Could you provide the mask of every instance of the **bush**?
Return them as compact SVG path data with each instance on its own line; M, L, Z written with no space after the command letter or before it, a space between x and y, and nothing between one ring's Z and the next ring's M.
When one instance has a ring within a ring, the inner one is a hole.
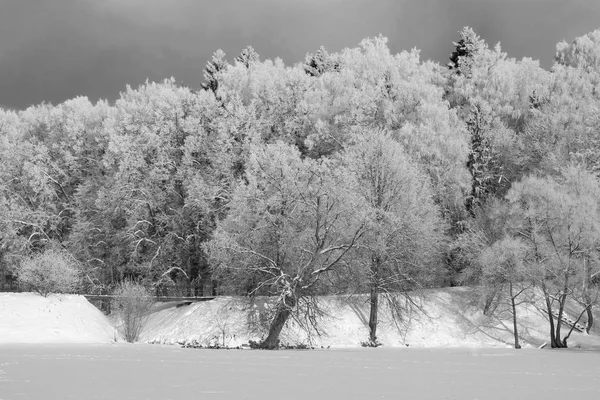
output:
M43 253L35 255L23 261L17 269L17 280L20 284L30 288L45 297L52 293L72 293L77 291L81 285L81 266L71 255L63 251L50 249Z
M120 320L120 326L122 334L128 342L132 343L138 340L140 333L147 321L154 299L149 292L144 286L134 282L129 281L125 281L117 287L114 293L113 308L117 314Z

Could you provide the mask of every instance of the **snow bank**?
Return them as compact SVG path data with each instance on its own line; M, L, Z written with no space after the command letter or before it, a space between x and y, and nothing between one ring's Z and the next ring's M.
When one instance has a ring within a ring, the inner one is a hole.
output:
M484 317L472 289L467 288L448 288L427 291L421 299L415 299L421 311L403 310L401 320L392 318L392 314L382 301L378 331L378 340L387 347L512 347L513 341L511 313L505 312L495 317ZM157 303L140 338L141 342L170 344L183 343L195 343L205 345L223 345L232 347L263 339L268 331L270 299L260 299L251 305L244 299L223 297L210 301L183 305L179 303ZM115 341L115 331L108 319L82 296L70 295L52 295L47 298L31 293L0 293L0 343L109 343ZM356 347L368 340L369 305L367 296L352 298L330 296L317 299L323 314L317 317L319 332L313 330L308 333L295 320L288 321L281 335L281 343L294 345L301 344L319 347ZM523 304L518 306L519 330L522 347L537 347L548 341L548 323L538 298L538 304ZM570 347L600 347L600 328L591 335L574 332L568 342ZM574 306L570 316L575 320L577 310ZM596 320L600 322L600 315L596 314ZM568 328L563 326L563 335Z
M473 290L468 288L447 288L428 291L417 303L422 311L404 312L401 320L394 319L389 309L383 304L379 319L378 334L379 341L388 347L511 347L514 343L511 314L505 311L496 317L486 317L474 299ZM140 338L144 342L167 344L184 343L196 343L204 345L215 345L238 346L252 340L260 340L266 336L269 321L264 317L269 304L263 299L250 306L245 300L231 298L219 298L212 301L180 306L164 304L152 315ZM301 343L318 347L356 347L368 339L368 327L369 307L367 296L357 297L352 300L342 297L331 296L318 299L324 315L318 318L321 335L314 331L308 334L294 321L289 321L280 335L282 343L297 345ZM548 322L543 311L534 304L518 305L519 329L522 347L537 347L548 341ZM600 346L600 338L597 334L589 335L573 332L569 341L569 347L585 346Z
M74 295L51 295L46 298L34 293L0 293L0 343L109 343L115 340L114 329L102 313L82 296Z

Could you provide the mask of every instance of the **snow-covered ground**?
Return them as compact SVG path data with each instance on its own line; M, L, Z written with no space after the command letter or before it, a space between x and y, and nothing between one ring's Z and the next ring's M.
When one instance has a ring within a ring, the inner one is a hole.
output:
M427 291L422 299L415 299L423 311L410 313L405 309L402 320L394 320L383 302L378 331L379 340L385 347L441 347L504 348L513 346L511 313L505 312L499 317L485 317L474 298L473 290L468 288L448 288ZM0 343L109 343L122 340L107 317L80 295L51 295L47 298L31 293L12 294L0 292ZM157 303L139 340L146 343L219 345L233 347L264 338L268 327L268 319L265 312L269 305L264 299L249 306L247 300L223 297L210 301L182 305L178 303ZM281 337L282 344L338 348L358 347L368 339L368 300L366 296L349 299L342 297L323 297L318 300L324 314L317 318L320 333L312 331L308 334L293 320L283 330ZM522 304L518 308L520 338L522 347L537 347L548 341L548 324L545 313L532 304ZM600 348L600 328L590 335L573 332L569 341L569 347ZM600 321L600 315L596 315L596 321Z
M391 313L383 305L378 332L379 341L389 347L501 347L510 347L514 344L511 314L507 312L502 313L501 318L484 316L481 307L474 300L473 290L468 288L447 288L427 291L422 299L416 299L424 312L403 313L403 320L399 321L391 318ZM260 323L260 315L264 314L265 304L260 302L250 306L243 300L231 298L219 298L212 301L176 307L165 303L151 316L140 341L165 344L184 343L197 343L204 346L218 344L232 347L263 338L266 332L266 325ZM318 318L321 336L314 332L308 334L293 321L284 328L281 337L282 343L291 345L304 344L317 347L357 347L368 339L368 319L369 313L368 298L364 296L350 300L340 297L323 297L319 302L325 316ZM523 304L518 307L519 327L522 347L537 347L548 341L549 329L545 313L533 304ZM574 331L569 340L569 347L600 347L600 335L594 334L589 336Z
M51 295L46 298L34 293L0 293L0 343L112 343L115 339L115 331L105 316L82 296L74 295Z
M513 340L509 314L503 319L485 318L472 301L472 292L466 288L430 291L420 304L426 314L408 316L396 326L385 309L382 313L380 336L385 348L363 349L357 346L367 338L368 305L365 298L349 302L333 297L319 299L325 315L320 319L323 336L307 336L294 322L285 328L281 340L291 344L304 343L333 348L328 350L300 351L194 350L176 346L113 344L114 332L108 318L80 296L52 296L45 298L35 294L0 294L0 400L25 399L182 399L186 398L253 399L360 399L364 398L455 399L500 399L513 398L554 400L570 397L596 398L600 397L600 365L597 361L597 352L570 350L564 351L514 350L508 348ZM220 342L232 346L262 337L264 330L248 328L260 326L260 312L266 305L259 303L251 307L239 299L221 298L212 301L179 307L175 304L158 304L142 337L143 341L168 343L187 342L213 344ZM521 305L518 310L523 343L531 347L547 341L547 322L541 312L531 305ZM586 335L575 333L569 342L571 346L595 347L599 345L598 334ZM443 348L414 348L419 346Z
M29 399L147 399L210 399L229 400L252 399L270 400L343 399L487 399L491 400L518 399L537 399L552 400L576 398L600 399L600 365L597 353L585 351L552 351L497 349L392 349L388 348L299 351L196 350L170 346L115 344L110 345L0 345L0 400Z

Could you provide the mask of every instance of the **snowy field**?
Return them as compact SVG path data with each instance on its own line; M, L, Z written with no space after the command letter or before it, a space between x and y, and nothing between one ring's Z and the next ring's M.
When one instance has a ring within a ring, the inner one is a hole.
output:
M200 350L158 345L60 345L54 344L28 345L0 345L0 400L30 399L228 399L279 399L416 399L531 399L600 398L600 365L598 352L571 351L488 349L347 349L306 351Z

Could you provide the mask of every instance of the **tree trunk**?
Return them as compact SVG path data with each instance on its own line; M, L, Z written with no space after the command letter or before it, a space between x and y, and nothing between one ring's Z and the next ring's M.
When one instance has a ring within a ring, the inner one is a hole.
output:
M484 307L483 310L483 314L487 316L491 314L492 310L493 303L495 299L497 294L497 290L493 290L491 293L487 293L485 297Z
M512 312L513 320L513 328L515 345L515 349L521 349L519 342L518 330L517 323L517 317L515 301L515 297L513 293L513 286L511 281L509 284L510 295L511 299Z
M592 304L590 293L589 291L591 270L590 264L587 259L584 259L584 270L583 293L583 299L586 305L585 309L587 318L585 330L587 334L590 334L591 329L593 325L593 321Z
M586 307L587 319L585 330L587 334L590 334L591 329L593 325L594 320L593 318L592 305L589 305Z
M260 344L260 348L267 349L275 349L279 347L279 336L285 324L292 313L292 309L296 303L295 297L286 295L279 303L277 307L275 316L271 322L267 338Z
M377 335L378 313L378 304L379 296L378 289L373 287L370 294L370 310L369 325L370 333L369 338L372 343L377 343L377 338L376 333Z
M567 296L568 284L568 274L565 272L564 284L562 292L559 299L559 308L556 329L555 339L557 343L557 348L567 348L567 338L561 341L561 334L562 320L564 313L565 305Z
M552 313L552 307L549 295L547 291L546 287L544 283L542 283L542 287L544 295L550 327L550 340L551 348L559 347L556 341L555 334L554 317Z
M374 257L371 266L371 279L370 302L370 310L369 325L370 333L369 338L371 343L376 345L377 341L377 333L378 315L379 293L379 275L381 263L381 257Z

